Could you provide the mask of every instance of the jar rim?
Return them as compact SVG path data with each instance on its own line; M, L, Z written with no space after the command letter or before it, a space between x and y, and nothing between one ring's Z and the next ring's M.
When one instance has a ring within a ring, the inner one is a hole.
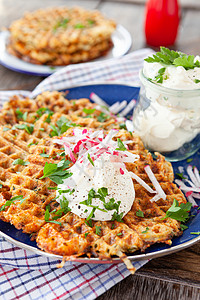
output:
M191 97L192 94L194 94L194 96L200 95L200 88L196 89L175 89L167 87L162 86L156 83L149 80L144 74L143 69L141 69L139 73L139 77L143 85L147 85L152 88L157 90L161 91L166 94L171 95L178 94L176 95L180 96L184 94L184 96L188 96L187 95Z

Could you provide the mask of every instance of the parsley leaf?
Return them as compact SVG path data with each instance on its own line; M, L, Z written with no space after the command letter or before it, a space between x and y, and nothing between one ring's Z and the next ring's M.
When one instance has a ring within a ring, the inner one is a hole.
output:
M110 201L108 202L103 204L106 209L108 210L112 210L114 209L118 212L120 204L121 204L121 201L119 201L116 203L114 198L112 198L108 200Z
M23 113L23 111L22 113L18 107L16 110L17 118L20 119L24 119L22 120L26 121L28 113L28 112Z
M118 139L117 137L118 148L114 149L116 150L125 151L127 150L125 146L119 137Z
M94 113L96 109L94 108L95 109L91 109L83 108L83 112L88 115Z
M79 29L85 28L85 26L83 24L79 23L78 23L74 25L74 28Z
M42 157L49 158L49 154L47 154L45 153L45 149L43 149L43 153L38 154Z
M196 84L200 82L200 80L198 79L194 79L194 81Z
M181 203L179 207L179 203L175 198L172 205L168 210L164 218L162 218L162 220L168 217L169 217L178 221L185 222L186 222L189 217L189 215L188 211L190 211L192 204L188 202L186 203Z
M144 217L144 213L140 210L139 209L136 213L136 216L141 217L145 218Z
M198 232L190 232L190 234L199 235L200 235L200 231Z
M86 232L85 234L85 238L88 236L89 232Z
M52 124L50 124L50 127L52 130L50 134L51 137L56 136L58 136L62 134L68 130L69 128L79 126L81 125L78 125L74 123L73 123L64 116L60 116L62 117L56 122L56 126Z
M122 217L123 219L123 212L119 214L116 212L114 212L112 216L111 222L112 221L114 221L115 220L119 222L123 222Z
M25 166L31 163L27 161L22 160L24 159L17 158L19 159L15 159L12 163L14 165L23 165Z
M97 118L97 121L101 122L105 122L108 118L109 120L109 116L102 112L101 112Z
M54 33L59 27L66 28L69 21L69 20L70 19L67 18L60 20L53 28Z
M34 129L34 125L32 124L29 125L25 124L17 124L13 126L12 129L16 129L25 130L28 134L32 134Z
M180 66L184 67L186 70L193 69L196 67L200 67L200 63L197 59L196 62L193 55L188 55L184 53L176 51L174 51L164 47L160 47L160 52L157 52L156 54L151 57L146 58L145 61L152 63L156 62L160 63L164 65L173 65L177 67Z
M144 234L148 232L149 228L150 227L146 227L146 229L147 230L140 232Z
M88 159L92 165L93 167L94 165L94 163L92 159L91 158L90 154L88 152L88 157L87 155Z
M101 227L99 226L95 226L96 230L96 234L100 236L101 236Z
M188 158L187 161L187 163L189 163L193 161L193 158Z
M177 176L182 179L186 179L187 178L183 176L183 173L176 173L176 177Z
M62 225L61 222L56 221L54 220L50 220L50 216L49 207L46 208L44 219L45 217L45 221L49 223L50 221L50 223L54 223L60 225Z
M183 224L180 224L180 227L182 231L183 231L189 227Z
M10 204L15 204L15 202L13 201L20 200L20 204L22 204L25 199L27 199L27 197L23 199L23 195L17 195L19 196L15 196L11 198L12 199L6 201L6 202L0 209L0 211L4 211L6 207L12 205Z
M65 179L73 175L67 170L65 170L69 167L70 161L63 159L58 164L50 163L46 162L44 168L43 172L43 176L39 179L42 179L48 177L54 182L57 184L59 184L63 183L63 179Z

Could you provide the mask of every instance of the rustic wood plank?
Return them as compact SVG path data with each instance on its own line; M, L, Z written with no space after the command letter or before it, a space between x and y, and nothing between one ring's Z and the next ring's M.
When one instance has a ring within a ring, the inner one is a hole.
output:
M162 281L164 280L159 280L152 278L147 278L136 273L135 275L131 275L113 287L101 296L96 299L101 300L122 300L120 299L127 300L160 300L200 300L200 289L187 286L181 285L177 283Z

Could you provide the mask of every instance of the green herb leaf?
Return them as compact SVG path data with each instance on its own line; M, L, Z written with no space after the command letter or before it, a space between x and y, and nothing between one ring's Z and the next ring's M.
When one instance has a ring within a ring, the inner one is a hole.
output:
M189 215L188 211L190 211L192 204L188 202L184 204L185 203L181 203L179 207L179 203L175 198L172 205L168 210L164 218L162 218L162 220L168 217L169 217L178 221L185 222L186 222L189 217Z
M121 236L123 233L122 234L121 232L117 234L117 236Z
M149 228L150 227L146 227L146 229L147 230L140 232L144 234L148 232Z
M200 81L199 79L194 79L194 81L197 85Z
M34 129L34 125L32 124L29 125L25 124L17 124L13 126L12 129L16 129L16 128L21 130L25 130L28 134L32 134Z
M10 130L12 128L4 127L3 128L3 132Z
M136 211L136 216L141 217L145 218L144 217L144 213L140 210Z
M120 124L119 125L120 129L124 129L127 130L126 124L124 123Z
M69 20L70 19L67 18L60 20L53 28L54 33L59 27L66 28L69 21Z
M72 172L71 174L68 170L66 170L69 166L70 162L67 160L63 159L62 165L51 163L46 162L44 168L43 172L43 176L39 179L42 179L46 177L48 177L54 182L57 184L59 184L63 183L63 179L65 179L71 176L72 176Z
M118 139L117 137L118 148L117 148L114 150L127 151L126 147L125 146L119 137Z
M96 230L96 234L100 236L101 236L101 227L99 226L95 226Z
M20 119L24 119L22 120L26 121L28 113L28 112L23 113L23 111L22 113L18 107L16 110L17 118Z
M111 222L112 221L114 221L115 220L119 222L123 222L122 217L123 219L123 212L119 214L116 212L114 212L112 216Z
M196 235L200 235L200 231L198 232L190 232L190 234Z
M76 124L68 120L65 116L61 116L61 117L56 123L57 126L56 126L52 124L50 124L50 127L52 130L50 134L51 137L56 136L58 136L62 134L68 130L68 129L72 127L81 126Z
M109 120L109 116L102 112L101 112L97 118L97 121L101 122L105 122L108 118Z
M108 200L110 201L108 202L103 204L106 209L108 210L112 210L114 209L118 212L120 204L121 204L121 201L115 202L115 200L116 199L112 198Z
M4 185L0 184L0 188L4 187L2 186Z
M85 234L85 238L88 236L89 232L86 232Z
M19 159L15 159L12 163L14 165L23 165L25 166L31 163L27 161L22 160L24 159L17 158Z
M154 55L151 57L146 58L145 61L152 63L156 62L160 63L164 65L173 65L177 67L180 66L184 67L186 70L193 69L200 66L200 62L198 60L196 61L194 60L194 56L192 55L188 55L181 52L174 51L164 47L160 47L160 52L158 52Z
M89 152L87 158L88 156L88 159L92 165L93 167L94 165L94 163L90 156Z
M10 204L15 204L15 202L13 201L20 200L21 201L20 204L24 201L27 197L23 199L23 195L17 195L19 196L15 196L11 198L11 199L6 201L6 202L0 209L0 211L4 211L6 207L12 205Z
M193 158L188 158L187 161L187 163L189 163L193 161Z
M182 231L183 231L189 227L183 224L180 224L180 227Z
M176 173L176 177L177 176L182 179L186 179L187 178L183 176L183 173Z
M83 108L83 112L88 115L89 115L95 112L96 109L94 108L95 109L91 109Z
M78 23L74 25L74 28L79 29L85 28L85 26L83 24L79 23Z

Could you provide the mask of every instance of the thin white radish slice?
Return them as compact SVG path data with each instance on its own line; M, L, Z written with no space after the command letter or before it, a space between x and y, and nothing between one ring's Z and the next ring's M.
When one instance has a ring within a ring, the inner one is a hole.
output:
M198 206L196 202L192 196L193 195L191 195L187 197L188 201L192 204L193 208L194 206Z
M187 172L195 186L198 186L198 181L195 176L192 170L192 166L190 164L187 168Z
M159 200L161 198L159 194L157 194L152 198L151 197L150 202L155 202Z
M144 169L155 188L157 192L164 201L166 199L166 195L160 185L155 176L150 168L150 167L148 164Z
M133 179L134 179L140 184L148 191L151 193L156 193L156 191L155 191L147 184L138 176L134 173L130 171L129 173Z

